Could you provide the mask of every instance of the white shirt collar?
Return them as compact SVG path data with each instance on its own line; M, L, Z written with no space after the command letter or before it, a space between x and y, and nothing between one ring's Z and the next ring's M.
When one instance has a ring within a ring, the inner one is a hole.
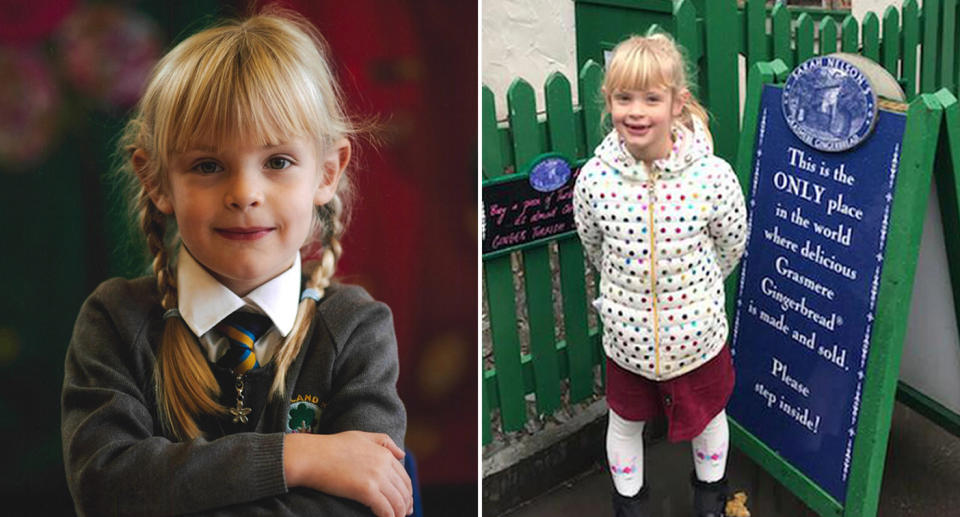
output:
M248 306L267 315L284 338L292 330L299 302L301 279L301 262L298 252L293 265L289 269L258 287L242 298L238 296L218 281L195 260L185 247L181 246L177 265L178 308L185 322L195 335L202 336L230 314L243 307Z

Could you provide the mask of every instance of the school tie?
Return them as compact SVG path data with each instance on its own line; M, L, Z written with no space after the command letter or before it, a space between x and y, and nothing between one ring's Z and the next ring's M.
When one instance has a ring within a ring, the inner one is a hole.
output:
M231 369L235 374L240 375L252 369L260 366L255 354L253 346L257 339L273 325L271 321L267 316L244 311L236 311L223 320L218 326L219 331L229 339L229 350L217 361L218 365Z

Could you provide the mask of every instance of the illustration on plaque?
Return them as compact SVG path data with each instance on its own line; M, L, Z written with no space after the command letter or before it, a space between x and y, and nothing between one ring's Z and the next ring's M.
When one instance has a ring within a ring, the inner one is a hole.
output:
M565 159L558 157L548 157L538 162L531 169L529 177L531 186L536 190L540 192L551 192L565 185L571 176L571 168Z
M837 56L825 56L809 59L796 68L789 76L784 86L782 108L788 127L801 141L820 151L835 152L848 150L856 146L870 134L877 119L877 96L867 76L851 63Z

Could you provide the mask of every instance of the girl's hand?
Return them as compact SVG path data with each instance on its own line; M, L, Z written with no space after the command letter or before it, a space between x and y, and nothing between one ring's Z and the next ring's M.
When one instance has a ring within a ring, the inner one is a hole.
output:
M293 433L285 435L283 457L284 472L288 487L304 486L337 496L355 500L369 507L377 517L401 517L413 513L412 482L400 462L405 454L386 434L350 431L329 435L320 435Z

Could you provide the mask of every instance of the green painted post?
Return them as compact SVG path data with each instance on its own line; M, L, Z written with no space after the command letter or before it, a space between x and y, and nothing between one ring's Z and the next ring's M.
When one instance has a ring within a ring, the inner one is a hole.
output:
M688 74L688 77L694 77L696 72L696 63L698 58L702 53L702 49L700 49L696 17L696 11L691 1L687 0L681 0L675 4L673 14L675 27L676 27L674 36L678 44L686 51L686 55L692 74Z
M791 29L791 17L786 5L782 3L777 3L772 10L772 22L773 58L782 60L788 68L793 68L795 63L791 43L792 38Z
M937 86L955 92L956 86L954 71L955 60L957 52L956 47L957 42L956 31L957 0L943 0L942 20L940 56L940 65L939 80Z
M492 431L490 395L488 391L487 383L481 381L481 401L482 407L481 418L481 429L482 445L489 444L492 440ZM483 366L483 360L481 355L480 372L481 380L484 379L485 372Z
M595 148L602 140L605 135L602 126L602 116L604 108L604 102L601 92L601 88L603 77L603 70L601 66L592 60L588 60L581 69L579 76L579 96L583 114L584 132L586 143L586 155L591 156Z
M558 72L554 72L547 78L544 89L546 108L546 124L549 142L551 151L562 153L568 161L576 160L576 135L570 82L564 75Z
M501 176L504 171L504 161L500 152L494 96L492 92L487 86L483 86L481 93L481 128L483 145L482 150L482 169L484 178L492 178Z
M822 18L819 25L820 45L818 55L826 55L836 52L837 46L837 27L835 22L832 17L828 15Z
M936 166L934 170L947 256L957 320L960 321L960 103L948 89L941 89L935 94L944 111L944 115Z
M524 278L530 341L530 351L532 355L536 406L539 414L551 414L560 404L560 389L554 345L556 341L553 309L552 278L550 266L549 245L545 243L539 246L523 250Z
M577 238L565 238L557 241L560 267L561 293L569 370L571 402L577 402L593 395L593 363L591 357L591 344L588 334L584 260L581 244ZM562 74L554 73L547 79L545 91L551 151L561 153L572 161L575 157L576 150L572 103L569 82Z
M812 17L805 13L801 13L797 20L796 39L796 47L797 65L814 56L814 25Z
M746 16L747 46L746 59L747 69L750 70L758 62L770 61L770 43L766 28L767 15L765 5L767 0L748 0L745 6Z
M890 220L897 224L890 224L884 262L877 299L889 301L877 305L864 386L846 498L845 516L871 516L876 515L896 387L899 376L900 362L918 253L930 188L931 175L940 125L941 108L934 95L924 94L913 100L907 112L907 123L902 144L902 154Z
M865 15L862 26L862 52L863 56L870 58L874 61L879 62L879 20L876 14L871 11Z
M908 99L912 99L917 94L917 82L916 78L917 68L917 49L919 44L920 26L920 19L916 0L905 0L902 9L902 51L903 57L902 61L901 76L905 82L905 92Z
M860 53L859 30L859 25L856 19L851 15L847 15L844 19L841 25L841 51L844 52L859 54Z
M937 67L939 50L939 27L940 1L925 1L922 7L923 29L921 59L920 82L919 92L934 92L939 80Z
M533 354L537 405L539 413L547 413L559 406L559 379L551 376L556 372L552 346L555 342L551 271L550 267L549 244L544 244L523 250L524 277L530 337L530 349ZM540 145L535 94L531 85L522 79L516 79L507 91L509 119L518 172L524 170L536 156L543 152ZM541 389L546 394L544 402L539 400ZM550 362L554 362L554 370L550 372Z
M500 404L503 431L514 431L522 429L526 420L526 413L522 375L520 363L520 345L516 325L516 314L515 295L511 265L511 258L509 254L486 261L484 265L486 276L486 290L488 301L497 385L498 397Z
M587 312L584 260L581 244L577 238L571 237L558 240L558 246L561 274L561 289L566 336L567 354L569 362L570 396L571 402L579 402L593 395L594 390L593 357L594 342L589 339Z
M512 135L515 164L518 170L529 162L540 153L535 96L533 88L525 80L518 78L513 81L507 91L508 116L509 124Z
M704 4L704 19L711 21L705 24L706 38L704 71L706 78L706 90L698 93L706 97L705 101L714 118L710 127L715 140L715 154L731 162L736 157L739 109L739 89L736 40L729 37L730 27L736 27L737 7L735 0L713 0Z
M881 44L881 49L880 64L896 79L899 73L900 41L900 25L899 12L892 6L888 6L883 15L883 38Z

